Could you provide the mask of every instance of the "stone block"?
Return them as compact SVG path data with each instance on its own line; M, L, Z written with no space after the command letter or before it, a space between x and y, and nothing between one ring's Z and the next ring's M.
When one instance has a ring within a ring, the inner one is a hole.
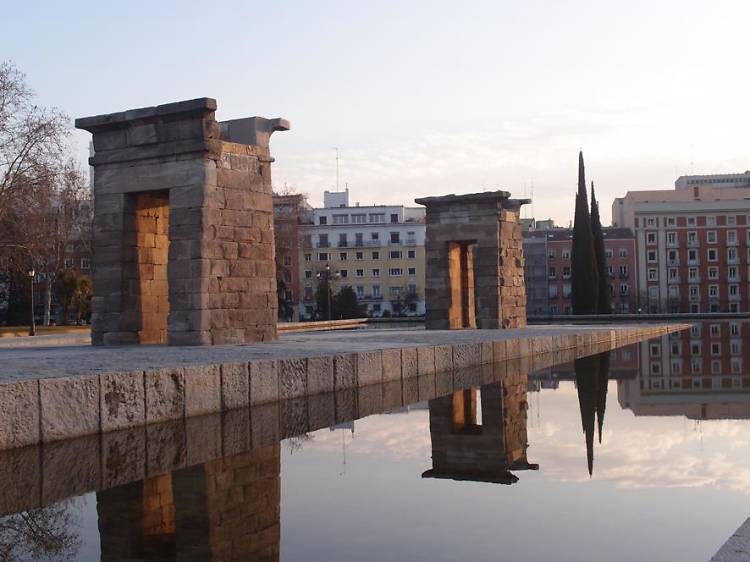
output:
M176 419L181 419L185 417L185 380L183 370L175 367L174 369L155 369L144 372L145 387L146 417L146 423L154 423Z
M300 359L283 359L278 361L279 385L279 399L284 400L294 398L303 397L307 395L307 361L304 357Z
M454 388L468 388L472 386L478 386L482 384L482 379L480 365L473 365L458 369L454 373L454 381L453 379Z
M314 431L335 425L335 397L334 393L322 393L308 396L308 414L310 431Z
M58 501L96 490L101 489L101 458L100 439L98 435L88 435L84 437L47 444L42 448L42 465L44 472L42 480L42 505L50 505Z
M84 376L44 379L39 380L40 390L41 414L41 438L44 443L63 439L98 433L100 429L100 411L99 378L97 374L93 376Z
M146 476L152 476L165 473L184 468L187 463L187 441L185 421L181 419L150 425L146 427L147 446L146 451Z
M415 403L419 401L419 383L417 375L412 377L406 378L403 381L403 396L404 406L410 405Z
M370 415L375 414L382 413L383 409L383 402L382 387L379 385L371 385L360 387L358 390L358 419L361 419Z
M145 424L145 397L144 376L142 370L133 372L104 373L99 376L100 386L100 411L102 432L106 432L139 426Z
M402 362L402 378L405 379L418 376L418 363L417 348L402 348L401 352Z
M0 384L0 449L7 449L40 443L39 381L23 381Z
M511 338L506 340L506 360L515 359L520 357L520 344L518 338Z
M187 366L182 369L183 373L185 390L185 413L186 417L215 413L221 411L221 374L219 365L204 365L202 366Z
M481 348L480 355L481 356L480 360L481 364L488 364L494 362L493 342L489 341L485 341L480 344Z
M374 384L380 384L382 381L383 366L382 365L382 353L379 351L358 352L357 359L358 387Z
M422 346L417 348L417 356L418 376L435 375L435 348L431 346Z
M141 480L145 477L146 455L146 431L145 426L126 430L106 433L101 436L102 459L102 488L106 489Z
M224 411L221 418L222 434L222 455L227 456L236 455L250 450L251 446L250 410L246 408Z
M402 376L401 371L401 349L384 349L382 352L382 366L383 368L382 379L384 383L390 381L400 381Z
M330 393L334 391L334 372L333 357L329 356L323 356L321 357L308 357L307 362L307 391L309 395L324 393Z
M204 463L222 456L222 437L221 414L209 414L185 419L187 450L187 466L193 466Z
M500 362L496 362L492 364L492 369L493 373L492 374L493 381L502 381L506 377L507 373L507 366L505 361Z
M228 410L247 407L250 403L250 390L249 369L247 363L225 363L220 365L221 373L221 406L222 410Z
M279 398L279 390L278 367L277 362L273 360L261 360L249 362L250 392L250 401L251 405L257 405L277 401Z
M253 449L267 445L278 444L280 437L280 433L279 402L271 402L252 407L250 414L251 418L251 429L252 447Z
M436 373L445 372L452 372L454 367L453 362L453 350L451 345L441 345L435 347L435 363Z
M453 345L453 359L454 367L457 371L469 367L476 366L481 364L481 345L478 343L463 343Z
M334 386L336 391L348 389L356 388L358 384L357 379L357 354L342 354L334 356Z
M493 342L493 362L500 362L505 361L506 357L506 340L497 340Z

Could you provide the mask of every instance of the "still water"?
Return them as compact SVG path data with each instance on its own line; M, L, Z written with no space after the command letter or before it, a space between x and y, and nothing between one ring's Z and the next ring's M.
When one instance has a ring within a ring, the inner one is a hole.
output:
M705 562L750 514L750 377L748 351L744 347L750 322L699 323L692 331L645 342L529 374L513 373L501 380L284 439L248 440L254 445L237 453L226 431L248 421L240 412L235 419L174 434L187 443L186 452L175 446L163 454L175 457L182 468L140 479L131 475L158 473L152 449L129 436L109 447L96 439L75 449L60 449L59 455L85 455L89 447L105 448L92 491L0 519L0 560L223 560L346 561L357 560L658 561ZM3 494L17 494L20 507L28 494L46 495L87 475L74 468L27 486L10 478ZM198 459L190 442L208 442L209 427L223 433L220 447ZM260 422L265 413L252 410L247 431L268 431ZM110 481L104 475L119 454L126 463ZM16 477L31 461L13 459ZM148 432L144 439L152 445L159 437ZM29 450L29 459L50 453Z

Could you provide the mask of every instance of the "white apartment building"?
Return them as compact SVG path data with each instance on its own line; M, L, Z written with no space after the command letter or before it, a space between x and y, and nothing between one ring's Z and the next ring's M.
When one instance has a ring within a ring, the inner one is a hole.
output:
M408 207L397 205L350 206L348 189L342 192L324 192L324 208L313 208L313 224L301 226L300 284L301 288L300 316L305 319L311 319L315 312L315 291L320 277L329 267L332 277L332 287L334 294L344 285L350 285L369 315L377 317L388 316L412 316L423 315L425 311L424 289L425 277L425 211L424 207Z
M675 189L679 190L688 189L692 189L696 187L729 188L750 188L750 170L743 173L704 175L692 175L680 176L675 182Z

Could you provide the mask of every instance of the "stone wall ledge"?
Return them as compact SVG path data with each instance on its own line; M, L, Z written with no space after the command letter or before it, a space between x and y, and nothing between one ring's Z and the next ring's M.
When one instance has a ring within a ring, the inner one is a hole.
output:
M345 333L293 335L277 343L246 346L221 346L198 352L209 358L193 364L161 357L175 348L145 346L125 348L132 353L151 353L151 367L106 369L106 363L95 368L82 364L75 373L37 377L25 370L26 376L0 384L0 449L10 449L103 433L274 403L280 399L308 401L326 393L355 394L337 405L348 404L350 409L319 416L327 422L341 423L361 411L376 412L385 404L397 406L419 399L419 388L432 388L437 396L468 385L491 382L509 371L527 372L691 327L689 323L630 326L558 327L541 330L468 330L451 332L403 331L403 337L377 343L377 337L391 336L386 329ZM63 360L70 350L35 349L39 357L59 353ZM375 394L387 386L394 387L392 400ZM435 385L419 383L424 376L435 377ZM23 355L32 366L33 350L24 350ZM100 354L113 349L98 348Z

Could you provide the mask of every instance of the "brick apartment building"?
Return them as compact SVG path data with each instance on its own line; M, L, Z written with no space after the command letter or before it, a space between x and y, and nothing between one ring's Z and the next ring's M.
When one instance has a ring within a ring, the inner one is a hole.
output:
M572 244L572 229L562 228L553 228L549 230L530 230L524 233L524 250L527 262L525 277L529 315L561 315L572 314L571 299L571 265L570 256ZM637 311L637 291L635 239L630 229L608 227L603 229L605 251L614 313L627 313Z
M307 224L312 224L312 209L307 202L306 197L300 194L273 195L275 255L277 283L279 287L279 316L285 320L295 320L299 318L299 313L297 305L301 297L300 288L300 265L301 229Z
M633 229L636 239L637 267L640 307L651 312L750 312L748 265L750 261L750 190L745 179L750 173L714 176L685 176L677 179L675 190L628 192L625 197L615 199L612 210L613 223Z

